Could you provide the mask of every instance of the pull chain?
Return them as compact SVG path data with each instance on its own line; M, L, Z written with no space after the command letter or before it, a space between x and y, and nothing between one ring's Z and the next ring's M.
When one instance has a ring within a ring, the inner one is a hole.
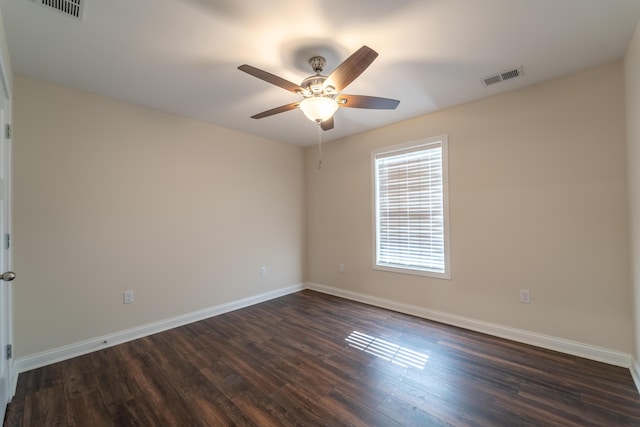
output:
M321 170L322 168L322 133L321 122L319 121L317 122L318 126L318 148L319 156L318 169Z

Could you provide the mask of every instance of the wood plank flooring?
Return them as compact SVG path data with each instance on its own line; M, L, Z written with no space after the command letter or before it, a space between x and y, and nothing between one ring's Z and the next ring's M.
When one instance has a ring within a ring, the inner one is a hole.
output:
M16 395L8 409L4 426L337 426L349 425L358 426L640 426L640 400L628 370L484 335L306 290L301 292L21 374Z

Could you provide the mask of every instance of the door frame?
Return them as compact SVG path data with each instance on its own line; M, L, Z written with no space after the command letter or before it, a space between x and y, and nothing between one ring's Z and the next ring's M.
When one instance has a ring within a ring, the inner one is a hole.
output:
M4 116L2 122L10 125L12 121L12 70L5 35L2 15L0 14L0 97L1 111ZM5 169L5 190L6 222L4 232L12 236L12 178L13 174L12 147L12 134L8 139L4 129L0 129L0 137L6 145L4 171ZM15 370L13 357L7 359L4 347L0 349L0 357L3 364L6 360L6 390L7 402L0 402L0 414L3 420L6 410L6 405L14 396L17 384L17 375ZM12 282L5 282L0 285L6 289L6 300L7 310L5 315L6 327L6 343L12 345L14 341L13 326L13 315ZM0 252L6 252L5 265L6 271L11 270L13 266L13 245L8 249L4 250L5 236L0 236Z

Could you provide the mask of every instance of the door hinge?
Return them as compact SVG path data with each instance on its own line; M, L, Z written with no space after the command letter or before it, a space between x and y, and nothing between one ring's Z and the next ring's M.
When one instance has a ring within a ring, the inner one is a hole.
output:
M7 359L11 359L12 357L12 345L10 344L9 343L6 347L6 357Z
M5 249L7 250L11 249L12 241L12 237L10 233L6 233L5 236Z
M6 139L11 139L11 133L12 129L11 128L11 124L6 124L5 129L5 135Z

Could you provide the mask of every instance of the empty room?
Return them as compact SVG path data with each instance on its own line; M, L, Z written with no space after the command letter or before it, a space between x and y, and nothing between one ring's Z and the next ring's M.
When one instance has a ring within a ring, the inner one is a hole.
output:
M640 3L636 0L403 0L395 1L257 0L0 0L0 405L5 426L517 426L640 426Z

